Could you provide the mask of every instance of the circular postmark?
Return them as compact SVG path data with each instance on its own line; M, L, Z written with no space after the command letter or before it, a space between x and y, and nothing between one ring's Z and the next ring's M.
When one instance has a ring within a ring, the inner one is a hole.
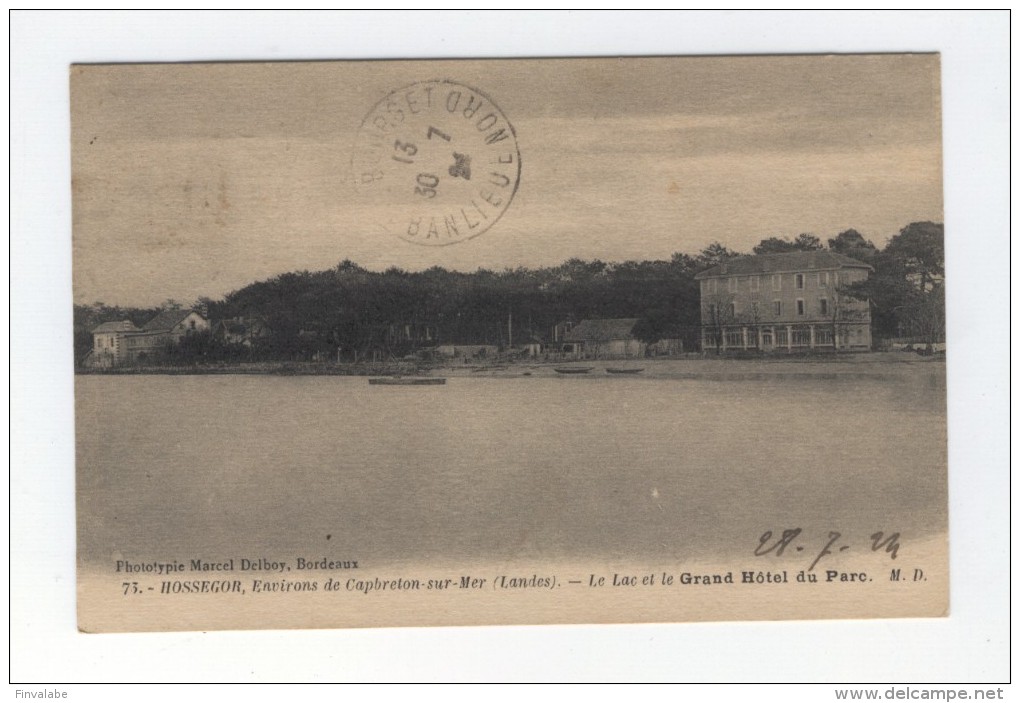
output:
M417 245L440 246L461 242L482 234L498 221L510 204L519 185L521 162L515 132L510 122L490 98L477 89L449 80L432 80L413 84L390 93L372 108L359 129L352 157L352 178L368 202L368 215L381 230Z

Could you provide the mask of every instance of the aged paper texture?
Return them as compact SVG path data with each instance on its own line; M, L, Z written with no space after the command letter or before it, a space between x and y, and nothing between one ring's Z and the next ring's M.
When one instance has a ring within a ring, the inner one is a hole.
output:
M79 628L87 632L120 631L944 616L949 604L942 166L938 55L822 56L79 65L70 67L75 328Z

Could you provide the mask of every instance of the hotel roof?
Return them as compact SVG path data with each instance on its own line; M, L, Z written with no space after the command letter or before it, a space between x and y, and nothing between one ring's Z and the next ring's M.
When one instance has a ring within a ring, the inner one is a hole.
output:
M695 279L737 275L828 270L843 268L861 268L873 270L871 266L863 262L835 252L820 250L744 256L731 259L697 274Z

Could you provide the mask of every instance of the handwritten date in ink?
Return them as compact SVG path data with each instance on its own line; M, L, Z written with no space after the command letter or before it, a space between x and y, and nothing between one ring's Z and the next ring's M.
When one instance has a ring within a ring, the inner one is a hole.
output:
M754 550L754 555L759 557L770 555L781 557L788 549L799 554L810 548L809 554L816 554L808 570L813 570L822 559L833 554L850 550L850 545L845 543L840 532L832 531L823 539L810 538L804 535L802 528L789 528L776 535L770 530L765 531L759 539L758 545ZM873 552L884 550L893 560L898 557L900 533L896 532L887 535L880 531L871 534L869 547Z

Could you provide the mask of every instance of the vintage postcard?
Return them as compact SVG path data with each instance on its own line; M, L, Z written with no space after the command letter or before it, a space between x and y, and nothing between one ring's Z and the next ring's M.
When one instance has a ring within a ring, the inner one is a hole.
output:
M943 211L939 56L934 54L78 65L70 67L77 482L78 625L84 632L945 616L949 609Z

